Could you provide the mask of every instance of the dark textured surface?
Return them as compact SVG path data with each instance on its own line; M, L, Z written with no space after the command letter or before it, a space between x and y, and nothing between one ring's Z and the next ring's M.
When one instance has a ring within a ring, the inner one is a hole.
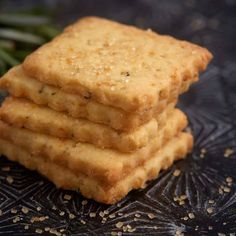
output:
M14 163L2 158L0 164L0 168L11 166L10 171L0 170L0 209L2 213L0 217L0 235L36 235L37 229L43 229L43 235L53 235L44 231L45 226L59 231L63 228L65 235L111 235L112 231L122 231L115 226L118 221L137 229L132 233L123 233L123 235L178 235L177 231L182 232L186 235L218 235L218 233L224 233L228 235L236 232L236 156L234 152L229 158L224 157L225 148L236 149L236 43L236 1L232 0L222 1L191 0L181 1L176 0L98 1L85 0L81 1L37 1L46 4L52 9L57 2L57 20L62 25L70 22L79 17L86 15L98 15L147 28L149 27L160 32L198 43L210 49L215 57L208 69L201 77L200 82L193 86L188 93L181 97L179 105L189 116L190 123L195 139L195 148L186 160L178 162L171 168L160 175L158 179L150 183L146 189L132 192L117 205L107 206L90 201L84 207L81 203L84 198L78 193L59 190L35 172L31 172ZM32 6L36 1L0 1L0 7L6 10L13 7L23 8ZM219 193L219 189L222 185L227 186L226 179L230 175L233 179L233 185L229 186L230 192ZM98 214L101 210L108 210L110 215L115 214L115 218L108 218L105 223L101 223L102 219ZM48 216L49 218L41 222L30 223L33 216ZM180 205L173 198L185 194L187 198L184 205ZM174 169L180 169L182 173L178 177L173 176ZM207 149L204 159L200 158L201 148ZM6 176L12 176L15 181L11 184L7 183ZM72 200L66 201L62 198L66 193L72 196ZM182 218L193 212L195 218L186 220ZM22 207L27 207L30 211L26 214L21 211ZM98 213L94 219L89 216L92 211ZM154 220L147 217L151 212L155 215ZM20 222L13 223L16 216L20 216ZM212 207L213 211L210 215L206 210ZM70 213L74 214L76 218L68 217ZM23 229L29 223L29 230ZM18 209L17 214L10 209ZM37 207L41 207L41 211L37 211ZM209 204L208 200L215 200ZM141 217L134 217L138 213ZM86 221L84 225L80 220Z

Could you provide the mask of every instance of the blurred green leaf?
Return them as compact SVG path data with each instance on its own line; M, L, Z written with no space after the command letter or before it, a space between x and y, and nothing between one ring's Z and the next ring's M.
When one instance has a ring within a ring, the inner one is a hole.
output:
M25 59L25 57L31 53L31 50L16 50L18 51L14 51L14 57L19 60L21 61Z
M0 75L2 75L7 71L7 67L6 63L2 60L1 59L0 57Z
M0 38L0 48L11 50L15 48L14 47L15 45L13 44L15 43L10 40L1 40Z
M0 28L0 38L2 38L24 42L39 45L43 44L45 41L43 37L39 36L29 33L23 32L16 30L8 28Z
M48 38L49 39L51 39L58 35L61 31L62 30L60 30L55 27L53 27L48 25L44 25L40 27L39 26L38 32L39 34L44 36Z
M10 13L8 14L6 14L0 13L0 24L4 24L9 26L38 26L44 24L48 24L50 21L49 17L43 16L27 15Z
M0 49L0 60L4 62L10 64L8 65L14 66L20 63L20 62L13 57L7 52L2 49Z

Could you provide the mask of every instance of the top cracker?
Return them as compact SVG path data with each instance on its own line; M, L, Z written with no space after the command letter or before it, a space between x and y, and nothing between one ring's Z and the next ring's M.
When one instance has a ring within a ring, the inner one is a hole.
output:
M91 99L110 106L118 107L129 112L144 112L157 106L159 101L162 96L166 96L171 89L171 85L181 83L182 81L191 80L198 77L198 72L205 69L212 56L208 50L196 45L167 36L158 35L150 30L143 30L95 17L87 17L78 21L65 29L63 33L50 42L42 46L26 58L23 64L23 68L27 74L45 83L60 87L67 92L77 93L88 99Z

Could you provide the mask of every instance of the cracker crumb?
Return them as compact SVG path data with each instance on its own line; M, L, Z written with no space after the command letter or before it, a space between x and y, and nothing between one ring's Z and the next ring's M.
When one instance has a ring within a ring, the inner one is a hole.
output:
M2 167L1 170L4 171L10 171L11 168L8 166L4 167Z
M16 214L17 213L17 209L13 208L9 211L13 214Z
M65 214L64 210L63 212L62 210L59 214L60 216L64 216Z
M209 204L213 204L214 202L214 200L209 200L208 202Z
M25 214L27 214L29 211L30 210L26 207L22 207L21 211Z
M227 177L226 180L227 183L232 183L233 182L233 178L231 177Z
M89 215L91 219L92 218L96 217L96 213L91 212Z
M205 154L207 151L205 148L202 148L201 151L201 153Z
M234 153L234 150L231 148L226 148L224 152L224 157L228 158L229 157Z
M181 195L180 198L182 200L186 200L187 199L187 195Z
M155 217L156 216L152 213L148 213L148 217L151 219L154 219Z
M108 210L104 210L104 214L107 215L109 214L109 211Z
M76 216L74 214L70 213L69 215L69 219L74 219Z
M141 216L138 212L137 214L136 212L135 217L140 218Z
M188 216L186 216L182 218L183 220L187 221L189 219Z
M30 229L29 228L29 225L25 225L24 228L26 230Z
M190 219L194 219L195 217L194 213L190 212L192 213L188 213L188 216Z
M184 236L184 233L179 230L178 229L175 233L175 236Z
M128 228L127 226L123 226L122 228L123 232L127 232Z
M85 225L87 223L83 220L80 220L81 223Z
M108 215L110 216L108 217L112 219L115 218L115 214L111 214L112 215Z
M11 176L7 176L6 181L10 184L12 184L14 181L13 177Z
M180 205L184 205L186 203L184 201L180 201L179 204Z
M117 223L116 224L117 229L118 228L122 228L123 224L123 222L119 222Z
M57 236L61 236L62 234L56 230L51 228L50 227L49 233L52 234L56 235Z
M100 211L99 214L100 217L104 217L104 215L105 215L103 211Z
M177 169L173 172L173 176L178 177L180 175L181 171L178 169Z
M213 209L214 208L211 207L207 208L207 210L208 214L212 214L213 213Z
M224 192L228 193L232 190L228 187L224 187L223 190Z
M50 227L46 227L43 229L47 232L50 231Z
M35 216L31 218L30 221L31 223L38 222L42 222L49 218L48 216L43 216L37 217L39 216Z
M71 201L72 196L68 194L65 194L64 197L64 199L69 201L70 199Z
M222 195L223 193L223 191L220 187L218 191L219 193L220 194Z
M87 205L88 201L87 200L83 200L81 203L83 206Z
M201 160L202 159L206 156L202 153L200 155Z
M16 223L20 221L20 218L21 217L17 216L13 219L13 223Z
M136 231L136 228L128 228L128 230L127 231L131 233Z
M118 216L123 216L123 213L122 212L118 212Z
M40 206L36 208L37 211L41 211L42 208Z
M35 231L36 233L41 234L43 233L43 230L42 229L38 229L38 227Z
M208 226L209 231L210 230L213 230L213 226Z

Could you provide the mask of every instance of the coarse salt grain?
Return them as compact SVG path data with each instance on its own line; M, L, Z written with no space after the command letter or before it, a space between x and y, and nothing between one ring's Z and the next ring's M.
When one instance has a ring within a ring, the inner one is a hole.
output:
M87 200L84 200L80 203L84 206L85 205L87 205L88 201Z
M71 195L65 194L64 197L64 199L69 201L69 199L70 201L72 197L71 196Z
M6 181L10 184L12 184L14 181L13 177L11 176L7 176Z
M123 222L119 222L117 223L116 224L117 229L118 228L122 228L123 224Z
M209 208L207 208L207 212L210 214L214 213L213 212L213 208L211 207Z
M96 213L91 212L89 215L91 219L92 218L96 217Z
M226 148L224 152L224 157L230 157L234 152L235 151L231 148Z
M177 177L178 176L180 175L181 171L178 169L177 169L173 172L173 176Z
M155 215L151 213L149 213L148 216L150 219L154 219L155 217Z
M188 215L190 219L194 219L195 217L196 216L192 213L188 213Z
M36 229L35 232L39 234L42 234L43 232L43 230L41 229Z

